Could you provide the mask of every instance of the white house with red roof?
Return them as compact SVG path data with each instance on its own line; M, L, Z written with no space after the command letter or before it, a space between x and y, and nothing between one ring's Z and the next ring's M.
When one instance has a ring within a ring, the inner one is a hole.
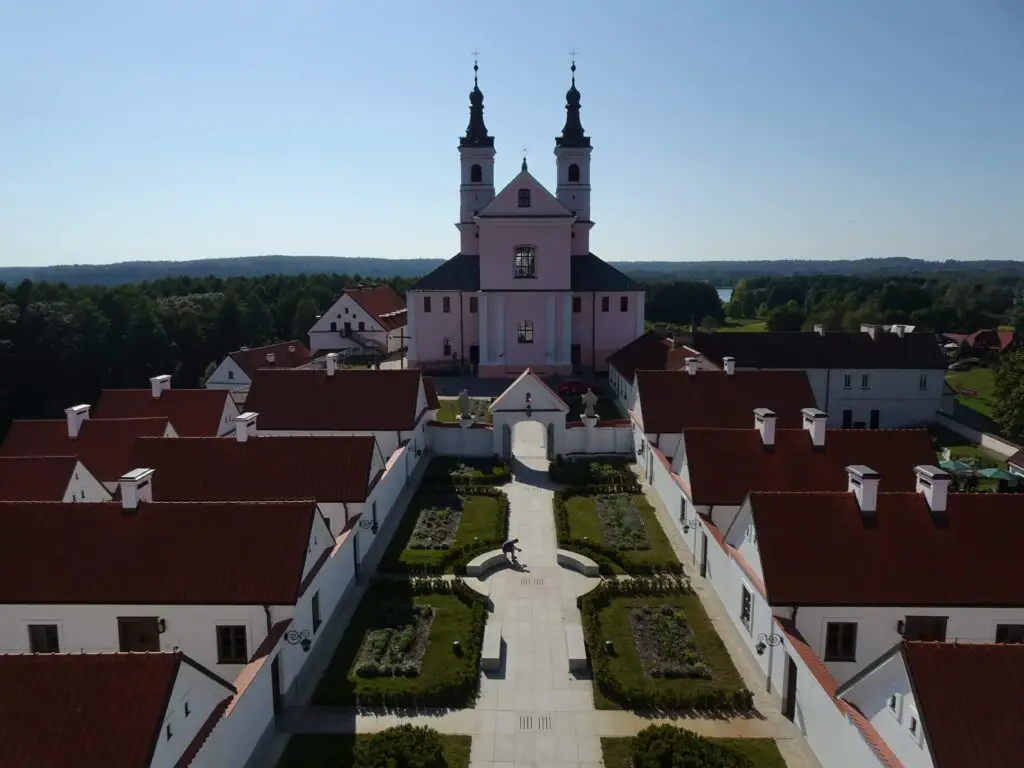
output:
M207 379L204 384L205 388L237 390L248 387L255 372L260 368L294 368L308 363L311 355L305 344L296 340L258 347L244 347L228 354Z
M405 299L389 285L361 286L343 290L341 295L328 310L321 315L309 330L309 348L314 355L326 352L349 350L359 351L394 352L406 346L408 317Z
M130 418L159 417L169 420L176 434L182 436L222 436L234 430L234 418L239 412L228 391L215 389L172 389L171 375L164 374L150 378L151 389L102 389L93 415L97 418Z
M110 501L111 493L86 467L77 456L0 456L0 501Z

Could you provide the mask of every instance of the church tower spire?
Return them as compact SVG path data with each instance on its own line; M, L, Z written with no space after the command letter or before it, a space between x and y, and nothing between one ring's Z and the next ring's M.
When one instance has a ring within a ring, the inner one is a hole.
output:
M478 78L479 65L474 52L474 85L469 95L470 107L470 119L464 136L460 137L459 146L461 169L460 204L460 216L458 225L461 235L461 253L476 255L479 249L475 216L495 197L494 180L494 138L488 134L483 115L484 96L479 87Z
M555 152L557 168L557 185L556 196L563 205L576 214L577 220L573 227L572 250L573 255L589 253L589 232L593 225L590 209L590 165L592 149L590 137L586 136L580 118L580 93L576 86L575 77L577 68L574 59L571 66L571 85L566 95L566 119L561 136L555 138Z

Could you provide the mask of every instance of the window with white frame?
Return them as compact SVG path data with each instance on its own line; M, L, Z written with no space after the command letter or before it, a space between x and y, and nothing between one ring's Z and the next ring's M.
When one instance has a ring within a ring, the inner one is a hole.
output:
M887 701L887 708L892 715L899 721L901 719L902 701L903 697L897 693L891 693Z
M740 616L742 624L747 628L748 632L752 630L752 614L753 608L752 593L745 585L741 585L741 609Z
M517 246L514 255L513 276L517 279L529 279L536 278L536 258L535 249L531 246Z
M866 390L870 388L870 374L862 374L861 377L860 387L862 390Z
M919 378L919 390L924 391L928 389L928 378L929 378L927 374L921 374Z
M843 389L852 389L852 374L845 374L843 377Z
M922 741L922 728L918 713L915 709L911 708L909 712L908 721L908 728L912 737L916 740L919 745Z
M533 343L534 339L534 326L532 320L524 320L519 322L517 332L517 341L521 344Z

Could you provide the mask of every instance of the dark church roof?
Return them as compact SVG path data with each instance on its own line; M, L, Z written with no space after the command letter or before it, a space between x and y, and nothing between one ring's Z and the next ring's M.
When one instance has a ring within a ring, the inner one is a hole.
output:
M619 270L592 254L571 255L571 290L575 292L627 292L643 290L640 285ZM452 291L473 292L480 291L479 256L459 253L419 280L408 291Z

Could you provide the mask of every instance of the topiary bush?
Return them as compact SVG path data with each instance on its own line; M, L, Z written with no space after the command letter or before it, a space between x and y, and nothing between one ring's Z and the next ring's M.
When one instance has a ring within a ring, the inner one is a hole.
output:
M353 768L447 768L441 736L436 730L423 726L413 726L408 724L390 728L366 738L357 740L354 750Z
M673 726L648 726L632 740L631 751L632 768L756 768L752 762L745 756L693 733Z

